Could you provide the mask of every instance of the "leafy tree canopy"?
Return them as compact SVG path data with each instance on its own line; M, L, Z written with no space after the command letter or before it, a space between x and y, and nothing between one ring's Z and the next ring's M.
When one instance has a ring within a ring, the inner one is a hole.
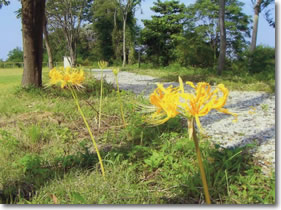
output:
M22 52L21 48L18 47L14 49L9 52L8 55L7 61L12 62L23 62L23 50Z
M173 51L176 45L176 43L183 31L183 24L185 17L184 12L186 8L184 4L180 4L179 1L174 0L170 1L163 1L157 0L157 2L154 2L154 6L150 9L159 14L152 16L152 20L143 20L144 25L145 27L142 32L142 36L143 44L146 45L148 55L151 59L154 64L158 65L162 65L166 66L175 59L174 53Z
M6 0L0 0L0 10L4 4L6 6L10 4L10 1Z
M219 39L219 29L218 25L219 9L218 0L197 0L194 4L190 5L187 10L188 18L189 23L187 24L188 30L196 32L200 36L207 42L209 42L213 47L214 51L217 51L218 47ZM250 17L242 12L242 8L245 4L237 0L226 0L225 13L225 20L227 43L227 52L229 56L236 56L247 46L246 37L250 37L250 30L249 25L251 21Z

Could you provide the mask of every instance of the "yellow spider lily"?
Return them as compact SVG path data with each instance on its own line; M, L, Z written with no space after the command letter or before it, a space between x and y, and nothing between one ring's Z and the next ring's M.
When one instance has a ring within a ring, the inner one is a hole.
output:
M184 87L182 79L179 76L179 87L177 88L170 86L168 88L164 88L162 84L157 84L157 87L154 91L150 96L150 102L153 106L145 107L148 112L155 112L145 120L148 124L156 125L162 124L179 114L182 114L189 119L194 117L196 121L197 126L202 130L199 118L206 115L213 109L224 113L233 115L237 120L237 114L232 113L223 107L226 103L229 92L227 88L223 84L219 84L213 91L209 83L203 82L199 82L196 86L191 82L187 82L185 83L195 90L195 93L184 92Z
M84 71L80 69L70 68L71 67L64 68L62 67L58 68L54 67L49 73L50 80L49 85L53 85L60 84L61 88L63 88L67 86L79 87L83 87L82 84L85 79L84 72Z
M209 194L207 182L199 145L199 141L196 134L195 125L195 120L199 129L202 130L200 123L199 117L207 115L212 109L222 112L226 114L230 114L237 118L237 114L232 113L223 107L226 103L229 92L227 88L223 84L219 84L213 91L209 83L203 82L199 82L196 86L191 82L187 82L185 83L195 90L195 93L185 92L183 82L179 76L179 88L174 88L171 86L165 89L162 84L156 84L158 86L150 96L150 102L153 106L144 107L147 109L147 112L155 112L145 120L148 124L156 125L162 124L179 114L184 115L188 120L188 130L189 138L193 139L197 156L206 202L207 204L211 204L211 200Z
M82 70L68 67L66 68L60 67L62 68L58 68L54 67L49 73L50 80L49 85L53 85L60 84L61 88L68 87L70 90L72 94L74 101L81 116L87 128L92 141L97 153L101 168L103 177L105 177L105 174L101 156L100 155L98 148L93 135L90 129L89 125L81 108L79 102L78 97L76 93L74 88L83 87L82 84L85 79L84 75L84 71Z
M199 145L198 143L199 141L196 134L196 130L194 128L194 118L197 125L200 130L202 130L200 123L199 117L205 116L213 109L226 114L230 114L234 116L237 121L237 114L232 113L223 107L226 103L229 93L228 89L222 84L219 84L213 91L209 83L203 82L199 82L196 86L191 82L187 82L185 83L195 90L195 93L185 93L183 83L181 78L179 76L179 81L180 101L178 101L178 105L181 113L188 118L188 130L189 138L194 140L201 177L202 182L206 201L207 204L211 204L211 200L210 197L205 173L201 156Z
M184 92L182 79L179 76L180 90L180 100L178 103L180 112L184 115L189 118L194 117L197 125L200 130L202 130L199 118L206 115L213 109L224 113L233 115L237 120L237 114L231 113L226 108L222 108L226 103L229 92L227 88L223 84L219 84L213 91L210 84L203 82L199 82L196 86L191 82L187 82L185 83L195 90L195 93L186 93Z
M75 86L81 86L82 82L85 80L84 71L81 71L81 70L77 72L73 72L70 76L70 80L69 80L71 84L73 84Z
M59 72L54 68L49 72L50 82L49 81L50 85L54 85L62 81L62 74Z
M150 124L155 126L158 125L165 123L165 122L179 114L177 110L177 106L176 101L180 100L179 99L179 95L178 88L174 88L171 86L167 87L169 88L164 88L162 84L157 84L157 88L154 91L150 96L150 103L154 106L147 107L148 112L154 112L154 113L147 117L145 121Z

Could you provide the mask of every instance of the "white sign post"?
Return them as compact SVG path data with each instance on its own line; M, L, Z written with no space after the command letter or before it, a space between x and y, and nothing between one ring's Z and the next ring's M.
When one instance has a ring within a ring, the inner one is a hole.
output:
M67 56L64 56L64 68L69 67L71 67L71 58Z

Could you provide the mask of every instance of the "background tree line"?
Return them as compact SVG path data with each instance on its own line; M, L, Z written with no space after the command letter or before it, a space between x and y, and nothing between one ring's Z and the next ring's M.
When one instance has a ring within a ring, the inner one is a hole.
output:
M91 65L98 60L108 60L111 64L120 65L133 64L140 62L159 67L167 66L173 64L178 64L185 67L189 66L205 68L218 68L218 74L222 74L223 69L244 68L251 72L257 72L266 69L265 65L274 65L275 50L269 47L260 46L256 49L257 30L259 15L263 11L270 26L275 27L275 22L271 17L273 11L266 8L275 1L272 0L252 0L253 6L253 18L243 12L244 2L237 0L198 0L193 4L187 6L176 0L163 1L157 0L151 9L156 13L148 20L142 20L144 27L138 26L135 14L136 10L141 9L142 0L40 0L45 6L41 19L44 36L43 60L52 67L54 62L61 62L63 56L69 56L73 65ZM22 0L22 9L32 6L31 0ZM7 5L9 1L0 0L0 6ZM23 15L28 13L21 12L21 19L28 18ZM22 19L23 25L28 21Z
M137 54L136 50L142 48L142 62L151 63L156 66L166 66L173 63L179 63L184 66L190 66L209 67L216 66L218 61L220 43L219 16L220 5L218 0L198 0L193 4L189 6L182 4L175 0L169 1L156 1L151 9L156 13L151 20L143 20L144 27L142 28L136 24L135 12L141 1L135 1L135 4L128 8L125 31L126 41L123 40L123 28L124 24L123 10L118 1L105 0L90 1L84 9L84 16L76 19L84 22L78 33L75 33L77 40L75 41L78 64L86 64L103 59L115 63L121 63L126 58L125 62L133 65L137 60ZM235 0L225 0L225 13L226 47L227 60L231 61L237 59L241 59L251 43L251 49L256 45L253 40L250 44L247 39L252 37L256 40L255 30L256 26L254 25L253 35L251 33L252 17L243 13L242 9L245 3ZM47 2L47 17L51 20L48 26L50 32L51 48L54 53L54 60L60 61L63 55L72 55L71 50L67 49L70 44L63 34L64 33L66 24L62 23L60 27L56 21L64 18L57 18L53 20L55 15L64 14L65 11L57 11L55 6L56 2L63 8L67 8L59 1L51 0ZM269 1L264 1L264 9L269 3ZM257 1L253 9L257 8L256 4L261 4ZM76 14L77 10L71 13ZM77 22L77 26L81 23Z

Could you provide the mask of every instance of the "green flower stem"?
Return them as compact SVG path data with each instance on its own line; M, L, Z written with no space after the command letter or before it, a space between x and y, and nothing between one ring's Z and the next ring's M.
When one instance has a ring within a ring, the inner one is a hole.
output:
M207 204L211 204L210 197L208 189L207 180L206 182L206 177L202 160L198 140L196 133L195 126L194 127L195 122L193 117L192 122L192 136L195 146L195 148L199 165L201 177L202 182L205 196L205 199Z
M123 106L121 99L119 90L118 75L115 75L116 84L117 88L117 92L119 101L121 114L124 126L126 129L126 122L124 117Z
M105 173L103 165L102 159L100 154L96 143L93 135L87 121L83 112L79 104L78 98L76 93L74 89L70 85L70 89L73 97L78 109L79 113L80 113L87 128L89 133L94 146L98 157L101 168L102 174L105 180Z
M102 108L102 104L103 90L103 69L101 69L101 84L100 97L100 101L99 112L99 116L98 129L100 129L101 124L101 120Z

